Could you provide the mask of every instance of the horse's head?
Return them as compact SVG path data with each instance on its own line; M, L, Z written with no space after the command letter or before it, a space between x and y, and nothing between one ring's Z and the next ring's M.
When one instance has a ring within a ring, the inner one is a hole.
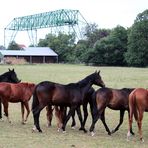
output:
M105 85L100 75L100 69L97 73L97 71L92 74L92 83L96 85L101 87L105 87Z
M17 78L17 75L14 70L15 69L10 70L11 69L7 69L10 71L7 72L7 78L9 82L14 83L18 83L22 81Z

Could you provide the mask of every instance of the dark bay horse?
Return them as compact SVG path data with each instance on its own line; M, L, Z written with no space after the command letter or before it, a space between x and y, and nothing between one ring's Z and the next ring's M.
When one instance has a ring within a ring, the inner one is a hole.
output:
M27 120L28 116L30 112L29 105L28 101L29 101L33 93L35 86L35 84L33 83L22 83L24 82L15 84L5 82L1 82L0 85L0 98L4 107L4 111L7 118L10 123L8 112L8 106L9 102L14 103L22 102L21 103L22 119L22 123L24 124ZM24 117L24 107L26 108L27 112L27 114L25 118Z
M22 81L17 78L17 74L15 72L13 68L12 70L8 69L8 72L3 73L5 74L0 75L0 82L4 82L15 83L20 83L18 82ZM1 99L0 102L0 118L2 121L2 112Z
M64 107L54 106L54 108L51 108L51 106L47 107L49 106L46 107L47 113L47 126L50 127L51 125L51 123L53 115L53 109L55 112L55 116L57 120L57 125L58 131L61 129L64 121L64 117L67 111L67 107ZM82 124L79 130L83 130L85 129L85 125L88 115L88 111L87 106L89 103L91 111L92 114L93 105L92 100L92 96L95 91L93 87L92 86L86 94L83 100L83 111L84 119L82 123L79 124ZM72 123L71 125L72 129L75 129L76 124L75 117L75 112L72 116Z
M93 84L103 87L105 86L104 82L102 80L100 75L100 71L91 74L85 78L80 81L76 83L72 83L65 85L60 84L52 82L46 81L44 81L38 84L35 89L33 96L32 110L33 114L35 128L33 130L37 129L40 132L42 132L41 128L40 130L39 119L40 113L43 108L48 105L54 105L62 107L70 107L70 111L69 111L68 115L66 115L62 128L63 131L65 131L65 128L67 123L69 119L74 113L75 110L77 110L79 119L82 124L82 118L80 109L80 105L84 104L83 103L83 99L86 94Z
M143 115L144 111L148 112L148 89L140 88L138 88L134 90L130 93L129 98L129 105L130 113L129 122L129 126L127 135L127 139L129 140L130 134L130 130L132 126L133 116L133 114L137 123L140 137L140 139L143 143L144 142L142 132L142 123Z
M119 128L123 122L124 114L127 109L129 115L128 99L129 95L134 89L130 88L117 89L107 88L99 88L95 93L93 98L94 102L93 117L92 124L90 128L91 135L92 135L93 137L94 133L95 124L100 117L102 121L105 128L109 135L112 133L116 132ZM116 110L120 110L120 119L119 123L115 129L111 132L110 131L105 121L105 108L108 107L111 109ZM130 131L133 135L134 134L131 127Z

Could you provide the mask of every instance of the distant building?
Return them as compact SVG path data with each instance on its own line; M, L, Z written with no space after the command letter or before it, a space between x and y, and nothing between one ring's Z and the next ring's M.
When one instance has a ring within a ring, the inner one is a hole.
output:
M51 48L47 47L26 47L28 48L23 48L23 51L22 49L20 50L0 50L0 54L2 58L11 57L15 57L19 59L20 58L24 58L27 62L32 63L53 63L58 62L58 57L57 53L54 52Z

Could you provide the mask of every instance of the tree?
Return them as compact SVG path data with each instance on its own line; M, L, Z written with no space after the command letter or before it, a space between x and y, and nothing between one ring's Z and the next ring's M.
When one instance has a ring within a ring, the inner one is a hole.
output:
M128 65L133 66L137 66L141 67L148 66L148 10L145 10L145 11L137 15L136 20L135 20L133 25L130 29L130 31L128 35L128 49L125 55L125 58L128 64Z
M87 25L84 32L85 32L84 35L86 36L87 46L89 48L93 48L93 47L96 42L97 41L101 39L102 38L106 37L110 34L110 30L108 29L100 29L96 28L99 27L94 23L95 24L91 24Z
M45 47L49 47L55 51L55 53L56 51L59 57L59 61L62 62L72 62L74 59L74 54L75 56L74 52L75 40L75 35L73 34L69 34L69 35L61 33L60 33L56 36L57 35L47 34L45 38L46 39L40 39L38 45L38 46Z
M8 46L8 48L6 49L11 50L20 50L20 48L18 44L14 41L12 41Z
M124 54L127 49L127 32L125 28L121 26L118 26L112 30L110 34L106 37L102 38L95 43L94 49L93 51L94 53L91 52L92 59L89 60L96 65L112 65L117 66L125 65L124 56Z

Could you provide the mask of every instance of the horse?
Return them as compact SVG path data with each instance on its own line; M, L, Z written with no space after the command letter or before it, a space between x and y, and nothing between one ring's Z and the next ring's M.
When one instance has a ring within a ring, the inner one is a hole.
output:
M92 123L90 129L91 134L93 137L95 133L94 132L95 125L97 121L99 118L101 119L103 124L105 128L108 133L108 135L110 135L116 132L119 128L123 122L125 110L126 112L127 110L129 115L128 98L129 94L135 89L131 88L116 89L110 88L99 88L95 93L93 97L94 102L93 107L93 118ZM114 130L110 131L106 123L105 118L105 111L106 107L107 107L113 110L120 110L120 118L119 123ZM131 133L131 134L135 135L134 134L131 127L130 131Z
M9 72L6 72L1 75L0 76L0 82L5 82L14 83L18 83L22 81L17 78L17 74L15 73L14 69L10 70L9 68L8 71ZM2 113L1 100L0 101L0 120L2 120Z
M54 109L55 111L55 116L57 120L57 125L58 131L61 129L64 121L64 116L65 116L67 111L67 107L63 107L55 106L54 107L52 110L51 106L47 107L49 106L46 107L47 113L47 127L50 127L51 125L51 123L53 115L53 111ZM88 113L87 106L89 102L91 113L91 117L92 115L93 104L92 101L92 96L95 91L96 90L92 87L91 87L85 96L83 102L83 111L84 119L81 126L79 130L81 130L85 129L85 125L88 115ZM72 129L75 129L76 124L75 117L75 112L72 116L72 123L71 125Z
M127 136L127 140L129 140L130 134L130 129L132 126L133 118L133 114L137 123L139 132L140 139L143 143L144 141L142 133L142 123L143 115L144 111L148 112L148 89L141 88L137 88L131 92L129 96L129 105L130 113L129 122L129 126Z
M41 82L37 85L33 94L32 110L34 121L34 126L33 131L37 129L39 132L43 132L42 131L39 124L39 119L40 113L43 108L48 105L54 105L58 106L65 107L69 106L70 108L68 115L66 115L62 128L63 132L65 132L65 128L68 121L71 116L72 115L73 115L75 110L77 110L79 119L81 123L83 122L82 119L82 117L80 109L80 105L82 105L84 97L93 84L103 87L105 87L105 85L100 75L100 70L99 72L95 72L89 75L80 81L76 83L70 83L66 85L61 84L48 81L45 81Z
M22 120L22 124L26 124L24 123L26 122L30 112L29 104L28 102L30 99L33 93L35 86L35 84L33 83L25 83L25 82L14 84L13 83L1 82L0 85L0 98L4 107L4 111L5 115L7 118L9 122L11 122L9 118L8 109L9 102L14 103L22 102L21 103ZM25 119L24 117L25 107L27 111L27 112Z

